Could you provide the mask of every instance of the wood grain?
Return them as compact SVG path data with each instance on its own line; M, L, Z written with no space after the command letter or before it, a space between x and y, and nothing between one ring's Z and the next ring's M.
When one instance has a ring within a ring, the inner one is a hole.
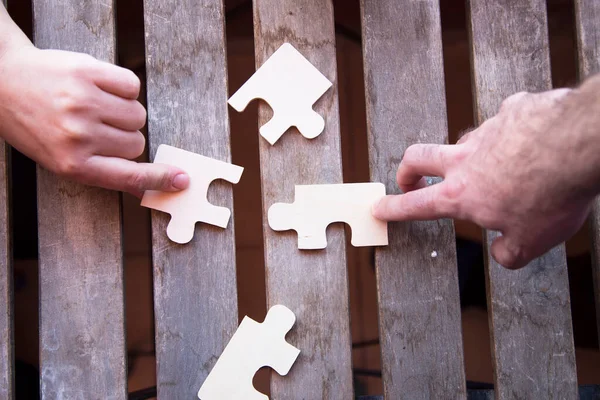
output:
M124 304L119 193L84 186L63 180L38 167L39 268L40 272L40 334L41 390L43 398L125 399L127 394L126 381L126 356L124 334ZM61 2L49 0L33 0L35 42L38 47L85 52L105 61L115 62L115 40L114 9L111 3L103 3L90 0Z
M14 366L13 343L13 275L11 245L11 235L9 203L9 179L10 175L9 162L10 148L4 141L0 139L0 308L0 399L10 400L14 398L14 381L13 370ZM6 0L0 0L1 6L7 7Z
M600 26L598 22L600 19L600 3L596 0L575 0L575 9L579 73L580 81L592 75L600 72ZM595 289L596 311L596 319L599 338L600 336L600 197L597 197L590 219L592 242L592 248L593 280Z
M389 223L390 246L376 250L381 350L382 354L384 394L388 399L466 398L462 343L459 293L454 228L451 219L427 222ZM363 48L371 179L385 183L389 194L399 192L395 177L396 170L406 148L415 143L447 143L447 127L439 5L437 1L406 2L400 7L395 1L373 1L361 0L363 24Z
M193 399L237 327L237 293L233 217L225 230L204 224L197 224L194 239L186 245L178 245L168 240L165 229L170 216L159 212L152 212L152 222L158 397L162 399ZM219 0L145 0L145 16L150 154L153 159L159 145L164 143L227 162L231 162L227 101L227 80L223 2ZM233 205L231 183L213 183L209 189L209 202L232 209Z
M268 227L267 220L263 217L268 305L283 304L296 313L297 321L287 340L302 351L289 374L284 379L273 373L271 389L274 398L349 399L353 397L345 237L342 224L334 224L327 229L328 248L318 251L300 251L297 247L297 236L295 232L274 232ZM263 203L263 216L267 215L268 208L275 202L294 202L294 184L342 183L342 174L333 9L331 1L295 0L255 0L254 6L255 53L258 67L285 42L291 43L334 84L316 104L314 109L325 118L325 131L313 140L304 139L295 128L290 130L272 147L263 138L259 138ZM269 106L261 102L259 109L259 125L265 124L270 116Z
M489 250L496 233L487 231L487 252L489 261L487 267L488 305L492 335L492 348L494 356L496 398L501 399L526 398L577 399L577 383L566 259L564 246L560 245L522 269L515 272L505 269L492 259ZM543 91L551 88L551 81L545 0L516 1L502 0L491 2L484 0L470 0L470 13L472 57L474 73L476 115L479 123L496 114L503 99L519 91Z

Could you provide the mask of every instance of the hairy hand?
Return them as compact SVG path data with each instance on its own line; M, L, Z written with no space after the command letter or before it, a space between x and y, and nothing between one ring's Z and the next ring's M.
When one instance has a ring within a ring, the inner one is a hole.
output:
M30 45L6 51L0 60L0 135L11 145L49 170L59 175L85 184L129 192L139 196L144 191L150 189L169 191L184 189L190 183L186 173L175 167L157 164L137 163L131 160L141 155L145 146L145 138L139 130L144 126L146 117L145 109L137 100L140 88L140 82L133 72L83 54L52 50L40 50Z
M593 169L597 169L598 147L593 150L585 136L574 131L584 126L576 119L582 117L573 104L579 94L576 90L561 89L538 94L518 93L505 100L498 114L467 134L455 145L416 144L407 149L397 172L397 182L405 194L385 196L373 209L374 216L384 220L429 220L447 217L472 221L481 226L502 233L493 242L491 252L496 261L508 268L520 268L571 236L581 227L590 209L595 195ZM441 183L428 186L424 176L437 176L445 178ZM595 144L600 143L600 137L596 134Z

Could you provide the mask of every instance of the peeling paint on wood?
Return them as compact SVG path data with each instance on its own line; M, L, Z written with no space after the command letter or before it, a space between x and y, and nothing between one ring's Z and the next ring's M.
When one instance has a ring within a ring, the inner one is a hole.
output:
M119 193L84 186L63 180L38 167L39 268L40 272L40 334L41 392L44 399L125 399L127 395L126 354L124 322L123 266L121 241ZM61 2L49 0L33 0L35 42L38 47L84 52L104 61L115 62L115 33L113 4L105 5L92 0Z
M389 223L389 247L376 249L376 256L384 393L387 399L466 398L454 228L451 219L438 221ZM374 1L362 0L361 4L363 25L363 47L371 180L386 182L388 193L400 193L395 180L397 168L406 148L415 143L447 143L447 127L439 5L437 1L406 2L401 6L395 1Z
M580 80L584 78L600 72L600 3L596 0L575 0L577 42ZM600 196L596 201L590 217L590 221L592 238L592 248L593 280L595 289L596 311L596 318L598 329L598 334L600 338Z
M158 399L195 399L197 392L236 329L238 320L234 231L234 217L226 229L197 223L193 240L185 246L170 242L165 233L170 216L153 210L152 221ZM227 79L223 0L144 0L146 40L148 111L148 121L150 152L153 159L159 145L164 143L222 161L231 162L230 143L227 103ZM212 204L233 209L232 186L215 181L209 189L209 200Z
M496 232L487 232L487 283L495 380L496 399L529 398L577 399L577 382L566 258L564 245L558 246L545 255L533 261L526 267L517 271L507 270L495 262L489 253L491 243L496 236ZM551 89L551 81L545 0L514 1L510 0L470 0L472 58L474 74L476 112L479 124L496 114L503 99L519 91L542 91Z
M344 230L340 223L330 226L327 233L328 245L326 250L312 251L298 250L296 233L273 232L268 226L266 217L268 208L275 202L293 202L295 184L327 184L342 183L342 175L333 7L332 1L294 0L255 0L254 5L255 50L258 68L283 42L289 42L332 82L333 86L315 103L314 110L325 118L325 131L315 139L307 140L297 132L286 132L273 147L260 137L260 152L265 250L266 275L269 305L284 304L297 315L297 323L288 336L287 341L301 350L300 356L288 375L282 378L273 373L271 386L273 398L340 399L353 398L347 274ZM270 110L263 102L259 108L259 126L269 120Z

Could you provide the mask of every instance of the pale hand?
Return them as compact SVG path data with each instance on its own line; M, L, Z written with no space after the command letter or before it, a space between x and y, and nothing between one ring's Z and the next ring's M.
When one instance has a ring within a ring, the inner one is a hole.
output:
M171 191L183 189L189 184L189 177L180 169L166 165L139 163L131 161L141 155L145 146L145 138L139 130L144 126L146 117L145 108L136 100L140 90L140 82L133 72L83 54L53 50L39 50L30 44L6 51L0 61L0 135L11 145L47 169L66 178L85 184L129 192L138 196L148 189Z
M372 210L375 217L386 220L429 220L441 218L452 218L472 221L484 228L501 232L492 244L491 252L496 261L508 268L520 268L571 236L580 228L590 210L598 186L598 146L600 139L597 128L595 134L578 134L577 129L589 129L589 124L582 127L582 115L573 104L578 94L577 90L561 89L538 94L518 93L505 100L498 114L465 136L455 145L416 144L407 149L397 172L397 182L405 194L385 196ZM445 178L441 183L428 186L424 176L437 176Z

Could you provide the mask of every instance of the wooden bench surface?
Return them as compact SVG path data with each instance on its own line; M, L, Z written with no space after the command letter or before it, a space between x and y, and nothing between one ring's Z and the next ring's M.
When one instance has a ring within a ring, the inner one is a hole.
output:
M126 399L127 389L121 213L118 193L72 184L38 168L41 398ZM385 398L391 399L467 398L462 339L454 227L451 220L390 224L390 247L376 249L380 335ZM448 138L439 1L404 2L361 0L362 26L370 179L386 183L389 194L395 192L395 171L405 149L413 143L446 143ZM226 50L223 0L144 0L149 144L151 159L162 142L225 161L231 161ZM176 245L164 236L168 215L152 212L152 232L158 397L162 399L193 398L236 328L238 320L235 241L235 215L227 230L201 225L189 245ZM267 305L284 304L295 312L298 321L287 340L303 351L287 377L272 376L271 391L274 398L353 398L346 238L341 225L328 228L328 248L323 251L298 251L295 233L274 233L263 218ZM495 398L544 398L577 399L578 391L565 250L563 244L516 273L505 270L488 256L486 275L495 380ZM260 175L264 216L271 203L293 200L294 184L343 183L333 3L329 0L253 0L256 66L261 65L283 42L290 42L335 84L314 107L326 119L325 133L310 142L297 133L285 134L274 147L260 139ZM518 91L540 91L552 88L545 0L470 0L469 11L475 107L478 124L496 113L503 99ZM85 52L105 61L116 62L115 11L113 2L33 0L36 46ZM12 272L8 147L0 145L0 399L14 399ZM600 71L600 3L595 0L574 0L580 79ZM600 199L591 217L596 301L600 333ZM208 199L231 210L234 200L230 186L215 184ZM268 106L259 106L259 123L269 120ZM492 398L488 390L469 398ZM487 251L496 234L487 231ZM596 392L582 387L579 394Z

